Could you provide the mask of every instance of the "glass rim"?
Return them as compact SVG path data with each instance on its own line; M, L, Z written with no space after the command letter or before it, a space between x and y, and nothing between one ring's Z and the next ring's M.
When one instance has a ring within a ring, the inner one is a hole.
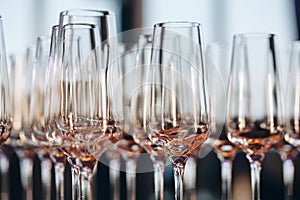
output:
M103 10L85 9L71 9L69 10L65 10L60 12L60 16L69 16L86 17L100 17L105 16L114 15L114 12L107 10Z
M234 38L272 38L277 37L276 34L272 33L264 32L246 32L244 33L238 33L234 35Z
M52 30L56 29L54 30L57 30L59 27L59 25L57 24L52 26Z
M200 27L202 26L201 23L192 21L168 21L166 22L162 22L154 24L154 28L187 28Z
M73 28L80 29L95 29L97 28L96 25L87 23L70 23L63 25L63 29L73 29L71 28L75 29Z

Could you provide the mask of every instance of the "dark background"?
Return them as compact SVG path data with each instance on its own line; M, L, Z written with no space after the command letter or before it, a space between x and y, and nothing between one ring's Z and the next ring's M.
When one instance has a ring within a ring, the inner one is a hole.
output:
M221 187L220 164L215 152L211 152L204 158L197 160L197 199L212 200L221 199ZM284 199L282 173L282 163L277 153L273 150L267 153L262 167L261 188L262 200L267 200L271 199L276 200L280 200ZM22 199L23 193L20 181L19 165L17 156L16 156L9 147L7 152L10 157L9 182L10 190L10 199L16 200L18 199ZM95 199L110 199L109 172L109 168L100 162L98 164L97 173L94 174L94 189L96 193ZM144 200L153 199L153 175L152 171L147 173L137 173L137 199ZM246 182L246 186L250 191L250 183L246 181L250 181L250 170L248 162L243 152L238 152L233 163L233 186L238 178L244 177ZM33 190L35 199L42 199L40 173L40 162L36 157L34 164L34 178ZM165 168L165 199L174 199L174 185L171 166L170 165ZM300 187L300 157L298 157L295 162L296 169L295 172L294 191L295 199L300 199L300 191L296 189ZM65 199L71 199L71 185L70 168L68 164L66 164L65 177ZM121 200L126 199L126 190L125 173L120 171L121 180L120 184L121 190ZM52 176L52 199L54 199L55 190L54 185L54 176ZM244 191L233 191L235 192L242 192ZM125 164L123 160L121 164ZM151 164L150 159L148 164Z

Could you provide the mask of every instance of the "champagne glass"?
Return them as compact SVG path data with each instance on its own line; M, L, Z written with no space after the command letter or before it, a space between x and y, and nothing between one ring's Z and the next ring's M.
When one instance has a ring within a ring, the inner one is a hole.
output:
M120 59L117 59L115 64L110 68L111 80L110 78L111 85L112 97L112 115L114 120L122 135L114 145L117 151L119 151L121 156L125 161L126 181L126 189L127 199L136 200L136 174L137 160L144 149L137 143L136 143L133 137L134 128L134 124L130 120L131 118L129 110L130 110L131 93L134 92L134 87L139 85L133 85L132 81L135 77L131 74L134 74L133 69L131 69L135 67L135 54L133 50L128 50L130 51L125 51L120 55Z
M12 97L14 105L13 110L14 115L13 134L10 143L14 148L20 159L22 184L26 193L23 198L32 199L32 179L33 161L36 151L41 161L42 168L43 198L47 199L51 197L51 172L51 161L48 153L43 121L43 109L44 104L46 68L47 68L49 47L47 42L47 38L43 38L39 37L35 49L28 49L26 56L13 56L11 60L11 71L10 81L13 86ZM20 98L24 100L23 107L20 101ZM21 80L17 79L24 74Z
M1 146L6 142L9 137L12 125L12 110L10 93L10 89L7 64L6 55L5 41L2 16L0 16L0 79L1 89L0 93L2 94L0 98L0 107L1 105L0 115L1 129L0 144ZM6 152L7 147L5 147L0 150L0 158L1 166L0 164L1 180L1 198L5 199L9 199L9 194L7 185L8 179L9 160L9 156Z
M135 125L135 129L133 133L133 137L135 141L145 149L150 155L150 157L153 163L154 171L154 196L156 200L164 199L164 169L167 157L167 155L162 148L156 145L152 142L148 136L147 132L146 121L146 104L145 95L140 95L147 92L147 87L144 86L147 79L147 75L150 69L150 59L152 43L152 34L146 33L139 35L137 45L136 56L135 63L136 61L134 72L135 73L134 78L135 82L138 87L135 91L138 95L133 95L133 101L131 111L131 115ZM147 32L148 30L144 30Z
M106 88L106 84L103 79L104 73L106 69L101 64L99 52L97 48L100 44L100 39L97 26L87 24L68 24L63 27L62 65L60 77L58 79L59 86L61 89L58 101L60 110L56 123L61 132L62 141L58 145L66 154L72 167L77 168L81 179L81 191L82 198L88 199L92 198L92 175L97 162L97 158L102 154L111 143L105 133L110 130L106 127L110 127L107 110L107 102L103 102L107 97L101 89Z
M0 97L1 104L0 116L1 124L1 128L0 145L1 145L8 139L12 125L12 107L11 102L9 81L7 65L6 54L5 41L4 36L4 32L2 18L0 15L0 57L1 55L0 62L0 70L1 98Z
M112 196L112 198L110 199L116 200L120 199L120 179L121 159L121 155L119 150L117 146L115 145L112 146L112 147L108 149L105 153L106 157L108 160L109 171L110 189ZM118 46L118 50L119 54L123 53L125 50L125 44L119 42Z
M283 166L284 180L286 192L286 199L292 199L293 193L294 169L293 161L296 156L297 152L293 147L299 149L300 145L299 134L299 104L300 106L299 99L299 88L298 84L300 79L299 73L300 75L299 65L300 41L295 41L292 46L292 49L289 66L288 81L286 87L288 99L287 104L287 132L284 139L289 144L283 143L283 153L282 158L284 158ZM291 147L287 144L294 145Z
M51 96L54 90L51 84L50 80L54 80L53 74L55 74L55 70L53 70L54 57L57 44L58 30L58 25L54 25L51 30L51 35L50 44L46 47L49 51L48 57L47 61L45 81L45 91L43 115L43 120L45 136L47 139L48 151L50 155L50 158L54 164L55 180L55 199L64 199L64 174L65 170L66 158L65 154L55 145L53 145L53 138L49 137L49 135L56 135L54 134L48 134L56 129L50 129L50 124L48 124L52 116L50 110L54 111L56 109L51 104Z
M9 145L13 147L13 148L20 160L20 165L21 181L23 188L24 193L23 198L26 199L33 199L32 181L33 159L35 156L35 146L30 138L33 131L32 128L32 121L29 114L30 108L30 90L32 82L32 78L33 66L32 60L28 58L29 56L20 55L10 56L10 84L12 89L11 92L13 121L11 135L9 142Z
M215 43L208 45L207 50L208 60L211 61L207 64L210 69L216 68L216 72L219 74L209 73L210 87L213 87L212 92L212 133L218 133L221 129L221 134L216 137L212 140L212 144L217 155L221 163L222 194L222 199L232 199L232 181L231 183L232 175L232 162L235 156L236 152L239 148L228 140L226 132L226 128L224 125L224 120L226 104L226 95L225 91L227 87L227 84L229 75L230 63L231 49L229 44L223 43ZM212 66L208 65L212 64Z
M48 90L52 89L48 85L49 82L47 81L50 72L48 71L49 61L53 58L50 54L51 50L50 45L50 37L46 36L41 36L43 37L38 37L36 47L35 58L35 62L33 72L30 101L30 118L32 119L33 123L32 127L33 131L31 138L36 146L36 153L41 161L41 174L42 178L43 190L42 194L44 199L51 199L51 176L52 160L54 163L55 176L56 194L55 193L56 199L64 199L64 178L65 164L66 160L65 156L57 147L53 147L48 140L47 135L46 114L50 112L46 109L50 109L47 101L48 95ZM56 34L57 26L53 26L53 34Z
M35 50L34 61L34 65L32 71L32 84L30 87L29 117L32 122L32 129L33 131L30 139L37 148L34 149L36 153L41 162L41 170L42 190L41 194L43 199L51 199L51 180L52 162L50 156L49 149L49 145L48 141L46 137L46 131L44 117L43 118L45 105L46 86L45 82L50 48L50 37L46 36L41 36L37 38Z
M285 125L279 76L277 43L275 34L262 33L252 34L238 34L234 36L232 55L231 69L230 73L228 91L226 122L227 134L228 140L237 145L245 152L250 163L251 171L252 199L260 199L260 178L261 164L264 158L264 154L268 151L271 146L281 140L284 132Z
M229 46L225 43L212 43L207 46L205 59L208 79L208 85L210 93L211 110L210 114L211 118L211 133L205 143L192 151L189 159L187 162L185 170L184 186L186 199L193 199L197 198L196 182L197 176L197 160L202 158L213 149L214 149L221 162L222 192L222 199L232 199L231 184L231 167L233 158L238 147L228 141L226 135L224 126L226 107L226 94L225 89L227 82L229 72L230 50Z
M108 62L110 61L113 54L113 47L116 46L109 38L116 33L115 22L114 14L110 12L106 11L94 10L87 10L79 9L77 10L67 10L60 13L59 23L57 36L54 41L56 42L51 46L56 50L54 51L53 68L54 74L58 73L60 69L62 58L63 34L63 27L68 24L80 24L87 23L97 27L98 31L98 35L95 36L100 38L104 45L97 46L99 52L101 50L101 58L98 60L101 61L101 68L104 69L108 66ZM104 105L100 108L105 108L101 114L105 119L110 120L107 114L109 113L105 107L107 106L107 99L105 99L106 94L103 94L101 100ZM72 167L72 176L74 187L72 188L79 188L74 185L79 186L77 179L79 178L78 170L74 167ZM104 93L106 92L105 79L105 75L101 82L103 83L100 89ZM78 190L73 190L73 196L77 196L76 191ZM57 95L54 91L53 99ZM70 160L72 166L72 159L68 159ZM110 122L104 124L110 124ZM52 116L56 116L55 114Z
M152 142L162 148L167 152L172 163L174 171L175 187L175 199L183 199L183 175L186 162L191 152L202 144L207 138L209 134L210 124L209 99L206 82L206 73L204 69L202 36L200 24L195 22L167 22L154 25L152 50L151 57L151 65L149 83L150 88L148 93L149 97L148 116L146 123L149 129L149 136Z
M47 73L47 79L46 96L45 117L46 125L48 129L46 136L51 146L51 152L50 157L54 165L55 177L56 199L64 199L64 176L66 161L66 156L60 148L55 145L51 145L51 138L47 137L49 132L55 131L58 129L53 129L51 128L53 124L50 125L46 122L52 122L53 113L57 113L57 106L52 104L51 105L51 100L56 93L54 92L57 91L53 89L51 80L55 80L53 76L57 69L53 71L53 66L55 58L55 54L57 46L58 38L58 34L59 26L54 24L51 31L51 39L50 46L49 59ZM76 187L73 187L71 191L76 190Z
M124 138L119 140L116 144L126 161L126 169L127 191L128 199L135 199L135 179L136 167L131 165L133 162L136 166L136 160L143 155L142 151L146 150L154 164L155 192L155 199L163 199L163 179L164 167L166 159L166 155L164 151L156 145L151 142L147 133L144 118L146 114L145 110L146 106L143 93L146 92L145 81L150 68L150 57L152 41L152 35L147 33L148 32L152 31L152 29L136 29L124 33L120 36L126 43L125 45L126 49L120 55L121 64L111 73L116 77L120 77L118 81L112 81L114 84L114 96L112 104L112 111L114 118L121 128L120 128L124 133ZM120 101L118 97L122 93L122 101ZM149 170L143 167L141 170ZM129 157L132 159L125 159Z

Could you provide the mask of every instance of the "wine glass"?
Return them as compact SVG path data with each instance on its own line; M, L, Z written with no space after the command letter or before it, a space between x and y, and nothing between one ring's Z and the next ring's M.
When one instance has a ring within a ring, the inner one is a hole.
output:
M197 160L202 158L208 154L213 148L221 162L222 190L222 199L232 199L231 184L231 167L233 158L238 147L228 141L226 135L224 126L225 122L226 102L226 86L229 72L230 50L229 45L225 43L213 43L208 45L205 52L206 57L205 58L208 80L208 86L210 93L210 104L211 108L210 112L211 120L211 125L210 134L205 143L192 151L189 159L186 164L184 181L185 197L187 199L193 199L197 198L196 180L197 178Z
M57 147L53 147L49 141L47 137L47 130L48 132L46 121L47 117L45 116L50 112L46 109L50 109L47 99L49 96L48 94L50 89L48 80L50 72L49 71L49 63L52 58L50 44L51 41L49 36L42 36L38 37L36 46L35 55L35 59L33 71L31 91L30 94L30 108L29 115L33 122L32 127L33 132L31 136L32 141L36 147L35 151L41 161L41 176L42 180L43 190L42 194L44 199L51 199L51 176L52 160L54 164L56 192L56 199L64 199L64 175L66 160L65 155ZM53 26L52 37L57 33L57 26Z
M154 165L154 175L155 182L154 187L155 193L155 199L163 199L163 177L166 155L164 151L159 147L151 142L146 131L145 121L146 111L145 113L146 104L145 95L142 94L146 91L147 86L145 86L147 74L149 73L150 67L150 57L152 42L152 34L149 34L153 29L136 29L125 32L120 36L125 42L125 50L120 55L120 64L112 71L113 77L119 77L116 81L112 80L114 84L113 89L112 113L117 125L124 134L124 138L120 139L116 144L121 154L125 158L126 166L126 171L127 191L128 199L135 199L135 179L136 168L136 160L140 157L142 160L144 157L142 151L145 150L149 153ZM153 169L143 167L139 170L143 172ZM121 101L119 96L122 96Z
M216 135L220 137L214 137L211 142L216 153L221 163L222 194L222 199L232 199L232 181L231 183L232 175L232 162L234 159L236 152L239 148L228 140L226 132L226 127L224 126L224 122L226 103L226 95L225 91L227 87L228 79L229 75L230 63L231 49L229 44L225 43L215 43L208 45L207 49L208 61L211 61L207 65L210 70L208 71L210 83L210 87L213 87L211 91L212 99L212 133L222 133ZM215 68L216 72L211 70Z
M14 55L10 57L9 68L10 71L9 76L11 88L11 92L13 121L12 125L11 136L8 141L10 146L12 146L17 155L20 160L20 164L21 184L22 184L24 193L23 198L26 199L33 199L32 180L33 160L35 156L35 149L36 147L30 138L33 131L32 126L33 122L30 116L30 91L32 83L33 67L33 59L28 55L22 55Z
M32 83L30 87L29 117L32 122L32 129L33 131L29 139L31 139L33 144L37 148L34 148L36 154L41 162L41 170L42 190L41 194L43 199L51 199L51 179L52 165L52 161L50 157L50 150L48 141L46 137L46 129L45 125L44 116L46 88L46 74L48 65L48 61L50 49L50 36L39 36L36 43L35 47L34 64L32 71Z
M115 145L112 146L112 147L108 149L105 153L106 158L108 159L108 163L107 164L109 167L109 173L110 189L112 196L112 198L110 199L116 200L120 199L120 180L121 160L121 156L120 151L119 151L117 146ZM122 54L125 50L125 44L119 41L118 44L118 50L119 54Z
M52 164L49 156L47 140L45 136L45 129L43 117L44 111L44 106L46 70L48 65L49 47L49 37L38 37L37 43L33 49L28 49L26 56L19 55L11 57L11 62L10 81L13 86L12 95L14 106L13 112L16 119L13 124L13 133L9 144L14 147L15 151L20 158L21 170L22 184L26 193L25 197L29 199L32 197L32 180L33 160L36 154L37 154L41 161L42 179L43 198L47 199L51 197L51 170ZM23 98L24 102L23 107L20 102L19 98ZM15 78L21 75L24 74L21 80Z
M299 149L300 145L299 134L299 99L298 101L299 95L299 88L298 84L300 79L299 72L300 74L299 65L300 41L295 41L292 46L292 50L290 58L288 80L286 87L288 99L287 104L287 132L284 138L284 142L285 140L289 144L283 143L282 159L284 159L283 165L284 181L286 192L285 190L286 195L286 199L291 199L293 195L294 168L293 160L294 160L298 152L294 148ZM287 144L294 145L291 147Z
M43 121L44 127L45 135L47 139L48 150L50 154L51 159L54 164L55 184L55 199L64 199L65 194L64 191L64 177L66 161L66 157L64 153L56 146L58 145L53 145L53 138L49 137L55 135L53 132L58 129L54 129L50 122L52 118L52 113L55 113L56 109L51 103L51 99L53 94L57 94L53 88L51 84L51 80L54 80L54 76L55 72L53 65L54 63L55 55L57 44L58 31L59 25L54 25L51 30L51 34L50 45L46 48L50 49L49 52L47 66L45 81L45 88L44 107L43 111L44 111L43 117L44 123Z
M11 102L9 81L7 65L6 54L6 53L3 24L2 20L2 16L0 16L0 57L1 55L0 62L0 70L1 97L0 99L1 103L0 117L1 127L0 145L1 145L6 142L10 134L10 132L12 124L12 107Z
M148 136L147 132L147 128L145 123L146 119L146 104L145 95L140 95L147 92L147 85L145 85L150 68L150 60L153 35L149 33L139 34L135 58L134 80L138 87L135 91L135 95L132 95L132 103L130 107L130 111L134 124L133 139L140 145L150 154L150 157L153 163L154 171L154 196L156 200L164 199L164 172L165 164L167 159L167 155L163 149L152 142ZM148 32L148 29L143 31Z
M239 146L245 152L250 163L251 170L252 199L260 199L260 177L261 165L265 154L273 144L277 143L283 136L285 125L279 76L278 65L278 56L276 35L267 33L252 33L247 34L238 34L234 36L231 67L229 81L227 97L227 109L226 120L227 136L229 141Z
M7 64L4 32L2 16L0 16L0 80L1 88L0 107L1 105L0 116L1 127L0 146L2 146L6 142L9 137L12 125L12 110L10 94L10 89ZM1 182L1 198L5 199L9 199L9 194L7 184L6 184L8 180L9 156L6 152L6 149L1 148L0 153L0 158L1 166L0 164Z
M175 199L183 199L183 175L186 162L191 152L202 144L207 138L209 134L210 122L209 99L206 82L206 73L204 69L202 36L200 24L195 22L165 22L154 25L152 50L151 57L151 67L149 75L149 92L147 93L148 105L148 118L146 121L149 131L149 136L152 142L162 148L168 154L173 166L175 183Z
M102 62L97 62L102 69L105 69L108 65L114 52L114 48L116 45L111 41L110 37L116 33L114 13L107 11L77 9L79 10L67 10L60 13L60 17L59 21L57 38L56 36L55 40L55 44L51 46L55 49L54 53L53 66L54 75L59 72L62 60L62 48L64 44L63 37L63 29L65 25L72 24L89 24L95 26L98 30L98 34L93 36L99 37L101 42L104 44L96 46L98 53L101 52L100 56L97 60ZM102 96L102 100L99 95L99 101L103 101L99 104L103 104L98 108L104 108L103 112L98 115L108 121L103 124L106 126L110 126L109 112L108 103L107 99L105 98L106 94L106 79L104 75L101 81L102 85L99 89ZM68 158L71 165L72 172L73 186L73 198L78 195L77 191L80 191L79 186L79 178L78 169L73 164L74 159ZM52 96L54 99L57 94L55 91ZM50 115L57 116L54 113ZM58 109L56 107L54 110Z
M111 143L106 135L110 130L111 125L109 115L107 106L107 102L103 102L107 97L104 89L108 86L102 85L107 83L102 79L105 78L105 67L100 60L100 52L98 48L101 43L97 26L86 24L66 24L63 29L62 64L57 82L60 89L61 87L59 98L56 97L56 104L59 108L59 112L56 121L56 125L61 133L60 137L61 141L56 141L58 146L62 149L67 156L71 166L79 172L81 184L81 196L88 199L92 198L92 175L97 162L97 158L106 150Z
M125 161L126 180L126 189L127 199L136 200L136 176L137 160L144 149L137 143L136 143L133 137L134 128L134 124L130 120L130 111L129 113L130 105L130 99L135 86L139 87L136 83L132 85L132 80L134 80L133 71L134 66L135 68L135 53L132 49L127 50L127 48L114 63L109 67L111 76L110 81L111 85L112 99L111 107L112 112L112 116L115 121L116 125L120 131L122 135L114 145L115 150L117 150Z

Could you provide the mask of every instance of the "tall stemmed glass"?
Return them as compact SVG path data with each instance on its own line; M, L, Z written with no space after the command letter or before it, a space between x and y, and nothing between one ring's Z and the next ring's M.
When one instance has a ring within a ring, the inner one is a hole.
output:
M116 61L114 62L112 68L110 65L110 78L112 97L112 114L117 126L119 127L122 137L115 143L115 147L120 153L121 157L125 160L126 182L126 191L127 199L136 200L136 175L137 161L143 149L139 144L134 141L133 134L135 127L131 120L130 111L129 113L130 107L131 96L134 91L134 87L139 87L138 83L132 84L132 80L134 80L135 57L135 51L131 49L127 50L129 51L124 51Z
M208 45L207 50L208 59L207 60L209 70L208 74L209 78L212 98L212 107L211 111L212 115L212 133L217 134L211 141L215 151L221 163L222 194L222 200L232 199L232 181L231 183L232 175L232 162L235 156L236 152L239 148L228 140L226 132L226 127L224 126L224 122L226 106L226 95L225 91L227 88L228 79L229 75L231 55L231 45L224 43L215 43ZM211 69L216 69L216 71L212 71Z
M105 69L108 65L114 52L113 48L114 44L109 38L116 33L115 21L114 14L108 11L94 10L89 10L79 9L77 10L67 10L60 13L60 16L58 30L58 34L56 38L55 47L56 45L55 51L54 62L53 60L54 71L59 71L61 64L63 53L62 55L63 37L63 27L68 24L81 24L86 23L95 26L98 30L98 35L94 35L97 37L100 37L100 39L103 44L96 47L100 53L101 57L97 58L102 62L97 62L98 66L100 64L102 69ZM78 170L76 170L76 167L72 167L72 175L73 183L78 186L78 181L76 181L79 177ZM109 121L108 112L105 112L110 109L106 109L101 113L100 113L99 117ZM99 101L103 101L103 108L108 105L104 93L103 98L99 97ZM98 89L105 93L106 93L105 84L101 84L103 85ZM100 82L104 83L106 78L105 74ZM72 159L69 159L71 166L74 166ZM76 190L73 190L73 196L76 196ZM108 122L103 124L107 125L111 123ZM72 188L78 188L77 186Z
M154 196L156 200L160 200L164 199L164 169L167 157L166 152L160 147L156 145L152 142L148 136L147 132L146 121L147 113L146 111L147 101L144 94L147 92L147 85L145 85L147 79L147 75L150 70L150 61L152 42L152 34L145 34L140 34L137 44L137 48L135 58L135 75L134 79L136 84L138 87L135 91L135 95L133 95L131 100L133 101L130 107L132 119L134 120L135 128L133 132L133 136L134 140L146 150L150 155L150 157L153 163L154 171Z
M23 188L24 192L23 199L33 199L32 181L33 159L35 155L35 151L34 150L35 146L30 138L33 131L32 128L32 121L29 114L30 110L30 90L32 82L32 77L33 63L28 60L28 56L19 55L15 56L11 56L10 73L11 94L12 102L13 124L11 133L11 137L9 141L9 145L13 147L20 160L20 165L21 181Z
M46 123L47 119L47 114L50 108L48 103L49 97L48 93L51 88L48 84L49 84L48 80L50 72L49 66L49 62L52 58L50 44L50 37L46 36L38 37L36 46L34 60L35 58L32 78L32 82L30 96L30 109L29 114L30 118L33 122L32 127L33 132L31 136L32 141L37 148L35 148L36 153L41 161L41 176L43 189L41 194L42 194L43 199L51 199L51 176L52 160L54 163L55 176L56 194L56 199L64 199L64 177L65 163L66 159L64 154L56 147L52 146L47 137L48 128ZM53 26L53 34L55 34L58 26Z
M8 74L5 43L4 35L4 31L2 22L2 18L0 15L0 83L1 87L0 92L1 93L0 100L0 124L1 122L0 146L2 146L7 140L10 134L11 129L12 125L12 112L10 92L10 87L8 79ZM0 151L0 156L1 164L0 169L1 177L1 198L5 199L9 197L9 194L7 185L8 177L8 169L9 163L8 156L2 148Z
M299 149L300 145L300 131L299 127L300 121L300 111L299 107L300 103L299 99L300 95L299 80L300 82L300 67L299 63L300 53L300 41L295 41L292 46L292 49L289 66L288 81L286 87L288 99L287 106L287 132L284 138L288 143ZM292 199L293 195L294 171L294 166L293 162L296 152L292 152L293 148L289 148L289 151L285 150L286 154L286 158L283 164L284 180L286 192L286 199ZM285 146L289 147L288 145Z
M117 81L111 80L115 84L113 88L114 92L112 104L112 111L114 118L122 131L124 132L124 138L120 139L116 144L119 150L126 161L126 169L127 193L128 199L135 199L136 197L135 185L136 173L136 161L139 157L143 159L143 149L145 149L154 163L155 185L155 199L163 199L163 174L166 157L166 153L156 145L151 142L148 136L145 125L146 107L145 93L147 87L145 85L150 68L150 57L152 42L152 34L140 34L143 32L149 32L153 29L137 29L135 30L127 31L121 35L122 39L130 44L126 44L127 49L120 54L120 62L111 73L115 77L119 77ZM143 167L139 170L143 172L154 169L151 167ZM119 100L122 93L122 101ZM131 41L134 40L133 44L127 41Z
M35 50L34 60L34 64L32 72L32 83L30 87L29 119L32 121L32 135L29 135L34 145L36 146L35 151L39 158L41 162L41 170L42 190L41 194L43 199L51 199L51 180L52 162L50 156L50 152L49 143L46 137L46 130L44 118L45 101L46 89L46 74L48 65L48 61L50 49L50 37L46 36L41 36L37 38Z
M62 134L62 142L58 145L66 154L72 167L77 168L81 179L81 198L92 199L92 175L97 162L97 158L102 154L111 143L106 135L107 131L110 131L110 120L105 117L109 116L106 98L109 98L102 89L106 89L106 82L102 79L104 78L106 69L102 67L100 59L101 54L97 51L100 44L100 36L96 26L87 24L68 24L64 26L63 31L62 64L58 80L61 89L59 98L58 98L60 110L56 123Z
M283 136L285 125L279 76L277 43L275 34L262 33L257 34L239 34L234 36L231 67L228 90L226 125L228 130L227 135L229 140L243 149L247 155L251 168L252 199L260 199L260 178L261 164L264 158L264 154L271 146L279 141Z
M0 145L2 145L8 139L12 125L12 107L11 103L10 90L8 72L7 65L6 52L4 36L4 33L2 21L2 17L0 15L0 81L1 87L0 92L1 94L0 99L1 103L0 106L0 124L1 122L0 128L1 126Z
M183 199L183 177L185 165L191 151L203 144L209 134L210 124L209 101L204 68L203 59L201 25L195 22L167 22L165 23L159 23L154 26L152 51L151 58L151 64L149 84L150 88L149 97L148 116L147 123L149 130L149 137L153 143L163 148L168 154L173 164L175 183L175 199Z
M50 80L54 80L54 76L55 72L53 69L55 55L57 43L58 31L58 25L53 25L51 32L51 36L50 43L48 47L43 47L49 49L49 52L47 60L47 68L45 74L44 82L45 90L44 104L42 106L44 107L43 112L43 127L46 137L48 141L46 142L48 146L48 152L53 163L54 163L55 181L55 199L64 199L64 176L66 160L66 156L57 146L52 144L54 138L48 137L56 134L52 134L57 129L48 128L51 127L48 123L50 121L52 112L55 113L55 107L51 104L51 94L55 93Z

